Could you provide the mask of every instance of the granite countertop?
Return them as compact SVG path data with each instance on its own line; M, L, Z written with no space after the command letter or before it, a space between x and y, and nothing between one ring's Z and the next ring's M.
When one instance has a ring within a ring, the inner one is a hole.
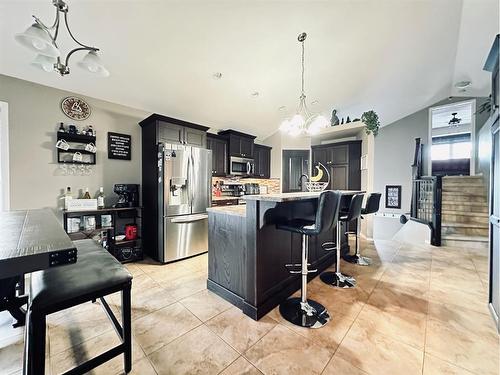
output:
M233 200L237 200L241 197L231 196L212 196L212 201L216 201Z
M263 195L251 195L243 196L242 199L247 200L256 200L278 202L295 201L299 200L314 199L320 196L321 192L299 192L295 193L275 193ZM351 195L363 192L362 191L350 190L339 190L344 195Z
M224 214L237 216L246 217L246 205L231 205L227 206L213 207L207 208L207 212L210 213L224 213Z

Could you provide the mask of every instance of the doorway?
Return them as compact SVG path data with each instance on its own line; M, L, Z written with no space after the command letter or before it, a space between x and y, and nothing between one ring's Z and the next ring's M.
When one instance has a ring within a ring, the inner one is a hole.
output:
M468 100L429 109L429 138L431 146L431 151L429 154L428 173L433 176L460 175L475 175L475 124L476 100Z
M9 186L9 139L8 116L8 103L0 101L0 211L6 211L10 209Z
M282 193L306 191L305 180L306 182L304 175L308 176L309 170L309 150L283 150L282 155Z

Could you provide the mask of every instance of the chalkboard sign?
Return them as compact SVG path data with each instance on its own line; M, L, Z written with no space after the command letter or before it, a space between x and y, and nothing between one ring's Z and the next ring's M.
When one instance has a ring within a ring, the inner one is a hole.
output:
M131 136L126 134L122 134L118 133L108 132L108 158L110 159L131 160Z

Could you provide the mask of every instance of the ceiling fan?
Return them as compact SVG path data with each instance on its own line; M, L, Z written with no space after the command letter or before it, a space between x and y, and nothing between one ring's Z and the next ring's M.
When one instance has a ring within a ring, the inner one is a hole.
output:
M457 126L461 123L462 119L461 118L457 118L456 115L459 113L455 112L453 114L452 112L452 117L449 121L448 123L450 127Z

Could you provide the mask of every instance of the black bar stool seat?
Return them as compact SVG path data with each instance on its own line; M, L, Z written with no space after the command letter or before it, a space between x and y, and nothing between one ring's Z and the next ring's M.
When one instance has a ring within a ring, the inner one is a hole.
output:
M364 194L355 194L352 198L347 212L343 212L339 214L339 218L336 227L336 242L334 248L330 247L330 243L324 243L322 247L326 250L336 250L336 268L335 272L324 272L320 275L320 279L325 283L338 288L351 288L356 286L356 281L354 277L342 273L340 269L341 247L341 223L348 223L354 220L360 220L361 212Z
M125 267L118 262L112 255L92 240L73 241L78 251L78 260L75 264L34 272L31 277L30 296L27 315L25 364L26 374L42 374L45 367L45 350L46 316L53 313L90 301L94 301L99 298L108 316L115 327L121 339L121 344L80 365L67 373L82 374L123 353L125 372L131 372L131 292L132 276ZM122 326L103 297L116 292L122 292Z
M327 324L330 319L330 315L324 306L317 302L307 298L307 275L318 270L308 270L308 242L310 236L316 236L331 228L336 223L340 202L341 195L339 192L328 191L321 193L318 201L318 205L314 221L300 218L296 218L276 224L277 229L295 233L301 234L302 253L301 254L301 263L297 265L290 264L285 266L290 267L300 266L300 271L289 271L292 273L301 273L301 298L289 298L280 305L279 309L282 316L290 322L296 325L309 328L319 328Z

